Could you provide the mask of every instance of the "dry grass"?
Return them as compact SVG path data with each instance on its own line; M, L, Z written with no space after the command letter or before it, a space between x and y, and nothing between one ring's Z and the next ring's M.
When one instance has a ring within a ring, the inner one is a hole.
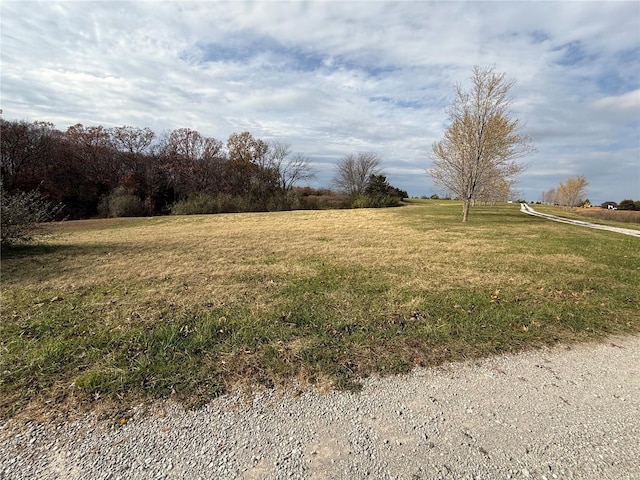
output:
M637 226L640 227L640 211L618 210L612 210L594 207L590 208L576 208L572 209L572 212L584 217L615 222L638 224Z
M2 327L3 349L2 410L6 416L48 401L110 401L175 395L189 403L200 402L238 383L278 384L293 378L314 382L328 377L338 388L353 388L359 376L407 371L414 365L431 365L446 361L640 329L638 314L640 273L639 240L599 231L588 232L522 215L514 205L473 209L469 225L459 223L459 209L429 203L396 209L311 211L80 221L51 226L51 235L44 244L2 259Z
M390 274L402 284L420 282L425 288L448 289L464 284L480 285L500 281L495 272L479 272L473 266L478 256L499 254L506 240L489 243L484 240L465 239L465 232L417 231L392 212L372 209L356 210L311 211L178 217L68 222L53 229L59 232L51 241L57 246L51 260L30 274L21 273L14 285L60 291L110 285L117 292L127 290L127 294L138 292L153 303L168 301L194 306L217 302L235 302L248 289L255 293L266 293L276 285L282 286L289 280L315 274L314 264L317 259L355 268L369 267ZM9 277L22 266L19 259L5 264L5 275ZM113 228L105 228L112 221Z
M640 211L612 210L597 207L585 208L577 207L573 208L543 205L536 205L535 209L541 212L560 216L568 218L583 220L588 219L593 222L625 228L640 229Z

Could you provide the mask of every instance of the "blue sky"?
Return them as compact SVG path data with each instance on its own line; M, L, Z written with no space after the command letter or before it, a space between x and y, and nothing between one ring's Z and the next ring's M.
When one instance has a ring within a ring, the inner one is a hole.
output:
M362 151L379 152L388 181L416 196L437 193L426 173L432 143L442 138L455 83L467 84L473 65L491 65L515 80L512 112L533 140L538 151L525 160L529 165L516 187L530 202L571 176L584 175L589 183L587 195L593 202L640 198L640 2L617 2L207 2L20 2L3 0L0 5L1 47L1 106L4 118L51 121L61 130L74 123L150 127L157 133L185 126L224 141L233 132L249 131L256 137L283 141L310 158L317 175L311 186L329 186L338 160L345 155Z

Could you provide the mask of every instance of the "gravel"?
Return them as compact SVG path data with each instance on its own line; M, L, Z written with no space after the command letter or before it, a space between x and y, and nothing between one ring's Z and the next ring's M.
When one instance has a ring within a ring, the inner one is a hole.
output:
M557 479L587 478L640 479L640 337L610 338L605 343L553 348L430 369L416 369L410 375L366 380L361 394L338 392L323 394L310 390L300 394L272 391L226 395L195 411L187 411L169 401L138 407L124 425L108 425L93 414L63 425L7 422L0 429L0 478L5 479L175 479L269 479L292 478L337 479L371 478L380 479L462 478L475 479L515 478Z
M553 215L540 213L535 210L525 203L521 203L521 211L529 215L539 217L558 222L578 226L610 231L633 236L640 237L640 230L631 229L599 224L578 220L561 217Z

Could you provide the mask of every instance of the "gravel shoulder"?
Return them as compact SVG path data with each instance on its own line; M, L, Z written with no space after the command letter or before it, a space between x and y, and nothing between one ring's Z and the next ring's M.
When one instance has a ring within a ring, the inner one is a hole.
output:
M562 223L591 228L610 231L633 236L640 237L640 230L629 229L599 224L578 220L565 218L553 215L538 212L525 203L521 203L521 211L532 216L535 216Z
M324 394L309 390L299 395L266 391L251 395L225 395L198 411L187 411L170 402L159 402L151 408L141 408L122 426L106 425L91 415L65 425L19 425L10 421L0 428L0 478L139 479L262 479L299 478L322 479L385 478L539 478L640 479L640 337L608 338L604 343L552 348L429 369L415 369L411 375L367 380L360 394L337 392Z

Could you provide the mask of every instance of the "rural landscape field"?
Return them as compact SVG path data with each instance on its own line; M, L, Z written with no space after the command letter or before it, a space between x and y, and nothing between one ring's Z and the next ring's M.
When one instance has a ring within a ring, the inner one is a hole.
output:
M2 350L1 405L3 418L26 412L68 411L102 407L122 408L134 401L171 397L192 408L234 387L318 385L325 388L358 389L358 381L366 376L402 373L417 367L533 348L543 345L593 340L612 334L640 332L640 242L638 238L555 223L521 214L518 205L477 206L469 224L459 222L460 203L426 201L394 209L367 209L86 220L54 224L45 240L2 259Z

